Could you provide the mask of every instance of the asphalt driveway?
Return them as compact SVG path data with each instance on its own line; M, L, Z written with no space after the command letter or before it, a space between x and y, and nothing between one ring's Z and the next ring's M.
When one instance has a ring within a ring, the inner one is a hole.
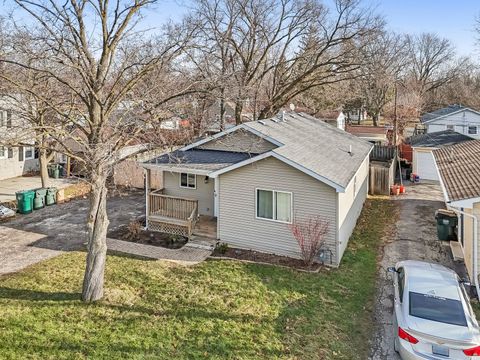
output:
M0 275L20 270L25 267L38 262L58 255L65 251L81 250L85 248L86 234L86 217L88 206L88 199L78 199L66 203L44 208L27 215L19 215L14 219L5 223L0 223ZM119 193L109 198L107 204L110 223L109 229L111 230L123 224L127 224L134 218L144 214L145 208L145 199L143 191L135 191L131 192Z
M440 185L434 181L407 186L407 194L396 198L399 209L399 218L395 225L394 234L387 241L381 261L377 286L378 291L374 310L374 318L376 329L373 335L370 359L401 359L393 350L394 336L394 331L392 323L393 299L393 288L391 275L386 272L387 267L392 266L398 261L410 259L419 260L442 264L458 271L462 266L454 263L448 243L437 240L436 227L434 216L436 210L445 207Z

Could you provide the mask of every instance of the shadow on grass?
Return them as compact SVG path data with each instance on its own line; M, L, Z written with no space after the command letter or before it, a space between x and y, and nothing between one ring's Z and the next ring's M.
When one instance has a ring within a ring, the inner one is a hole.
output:
M15 289L4 287L0 287L0 299L24 300L35 301L65 301L80 300L81 296L81 293L61 292L48 292L38 291L26 289Z

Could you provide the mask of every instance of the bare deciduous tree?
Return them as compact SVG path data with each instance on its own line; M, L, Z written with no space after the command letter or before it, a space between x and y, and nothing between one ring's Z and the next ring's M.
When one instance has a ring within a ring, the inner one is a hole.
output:
M192 83L185 80L172 86L161 83L149 83L149 77L168 72L174 79L178 59L191 35L190 28L169 29L162 37L149 39L145 34L135 33L135 26L140 18L142 10L157 0L114 1L102 0L15 0L17 5L35 26L28 29L38 45L37 49L24 48L25 53L10 57L2 56L0 62L19 69L26 69L41 75L73 95L74 111L67 114L62 108L50 107L63 120L59 127L48 129L49 136L56 138L56 129L75 128L78 135L75 140L82 148L80 159L84 164L87 171L87 178L91 186L90 205L87 222L88 250L82 297L83 301L94 301L103 297L104 273L106 254L106 235L109 222L106 209L107 194L106 181L114 164L122 160L122 148L143 141L153 133L157 142L169 142L168 138L155 131L162 105L178 97L193 92ZM64 141L65 151L71 151Z

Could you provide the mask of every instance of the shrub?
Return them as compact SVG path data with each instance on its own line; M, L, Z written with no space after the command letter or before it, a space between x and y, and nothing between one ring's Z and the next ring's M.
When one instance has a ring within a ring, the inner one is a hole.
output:
M130 241L134 241L139 240L140 234L143 228L142 224L139 221L135 220L129 223L127 227L127 232L125 236L125 239Z
M228 244L224 243L220 243L216 245L216 250L221 254L225 254L227 252L228 248Z
M318 215L310 215L303 219L299 219L295 216L293 223L288 225L294 237L298 242L301 252L302 258L306 265L311 266L318 255L325 242L325 238L329 230L329 222Z

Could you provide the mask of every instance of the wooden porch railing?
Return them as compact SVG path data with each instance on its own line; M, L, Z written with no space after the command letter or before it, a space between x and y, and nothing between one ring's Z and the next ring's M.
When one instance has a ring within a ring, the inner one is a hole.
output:
M182 235L190 237L198 217L198 201L196 200L164 195L164 189L153 191L149 193L149 209L148 213L150 226L151 229L169 233Z

